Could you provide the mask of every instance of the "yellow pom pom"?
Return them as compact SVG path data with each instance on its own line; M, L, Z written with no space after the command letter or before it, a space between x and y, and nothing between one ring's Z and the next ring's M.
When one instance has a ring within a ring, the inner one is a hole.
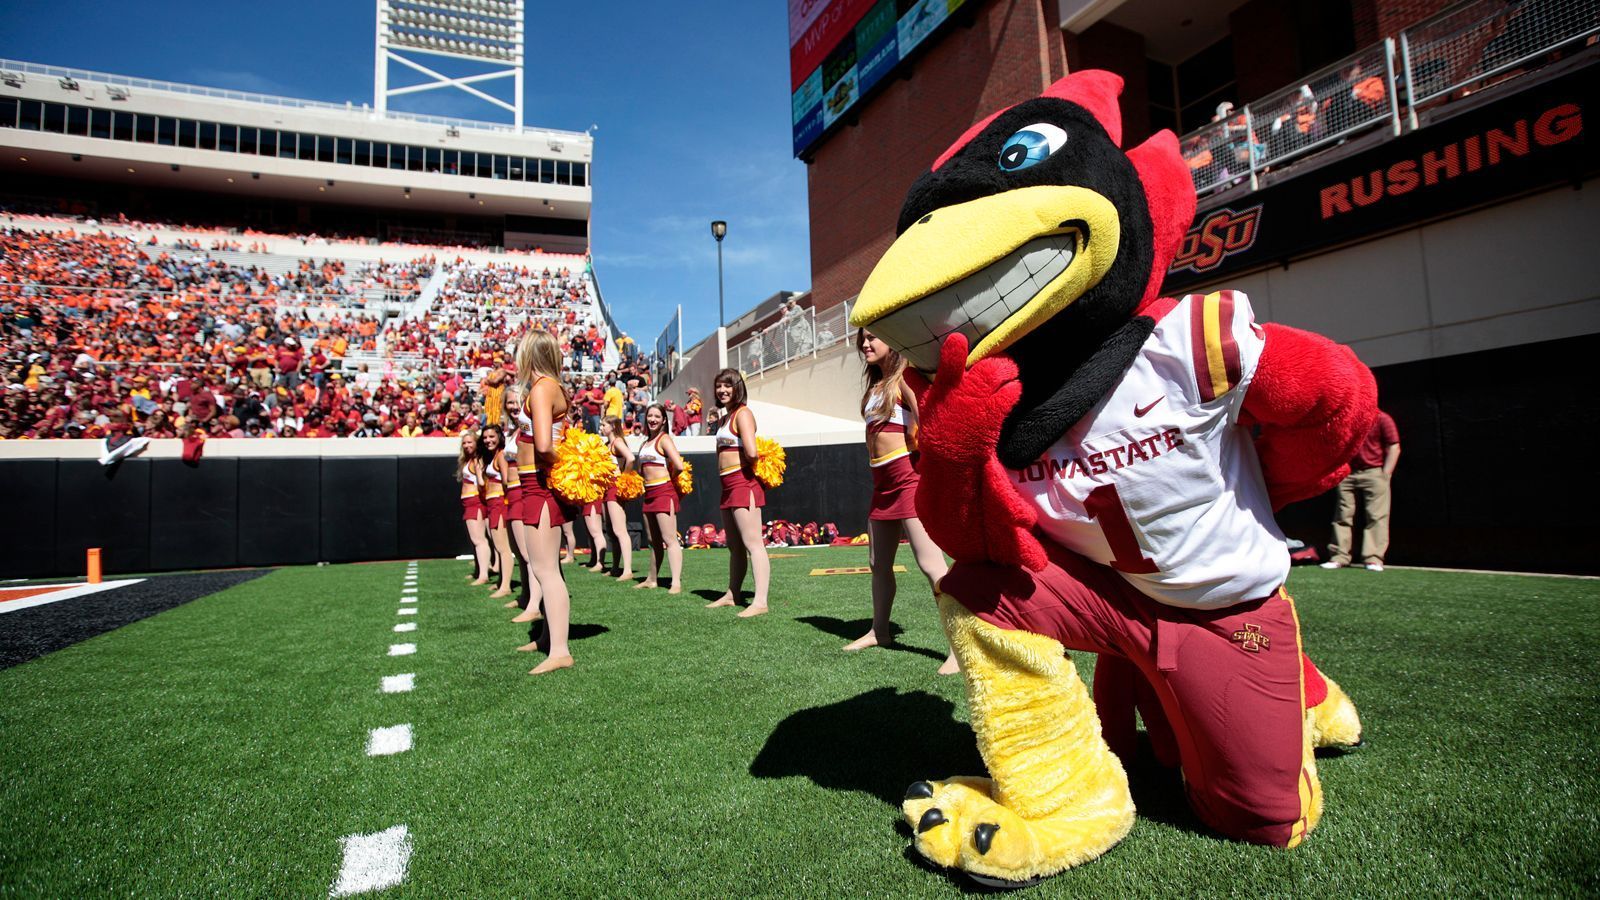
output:
M618 475L616 482L617 496L620 501L630 501L643 495L644 489L643 477L636 471L624 471Z
M692 464L686 461L683 463L683 469L679 474L676 479L675 485L679 494L685 496L691 494L694 488L692 473Z
M782 486L786 469L786 452L778 442L769 438L757 436L758 457L754 465L754 475L768 490Z
M557 460L551 470L549 482L551 489L570 503L585 504L594 502L601 498L618 475L617 463L606 442L598 436L569 427L557 449Z

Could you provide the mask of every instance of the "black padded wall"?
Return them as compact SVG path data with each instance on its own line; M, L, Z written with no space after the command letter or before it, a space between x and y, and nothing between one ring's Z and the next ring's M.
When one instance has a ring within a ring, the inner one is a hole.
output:
M401 558L450 556L471 551L471 546L461 520L458 484L454 477L455 459L444 457L402 457L397 460L396 477L396 555Z
M320 561L321 493L321 460L317 458L254 458L238 460L238 507L240 514L238 533L238 565L308 564Z
M396 558L398 553L397 522L397 460L392 457L373 458L323 458L321 462L321 559L333 562Z
M62 460L57 463L55 570L62 572L84 572L86 549L93 547L102 548L102 564L106 572L137 572L150 570L150 461L131 459L108 468L93 460Z
M240 517L238 468L240 460L220 457L192 467L180 460L164 459L150 461L150 568L155 570L219 568L237 566Z
M57 543L57 460L11 460L0 466L0 575L16 577L29 572L54 569Z

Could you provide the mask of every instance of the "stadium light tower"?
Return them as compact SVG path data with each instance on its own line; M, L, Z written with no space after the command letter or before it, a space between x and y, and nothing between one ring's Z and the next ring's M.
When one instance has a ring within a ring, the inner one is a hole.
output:
M711 230L717 244L718 258L719 313L719 327L725 325L725 314L723 308L723 275L722 252L722 242L727 232L727 222L720 220L711 222Z
M524 35L522 0L377 0L375 75L375 107L380 114L386 113L390 97L444 88L455 88L511 112L516 129L523 127ZM428 54L500 67L468 76L450 77L409 57ZM429 77L429 81L397 88L388 87L389 63L396 62ZM475 84L507 77L514 78L513 100L509 103L477 88Z

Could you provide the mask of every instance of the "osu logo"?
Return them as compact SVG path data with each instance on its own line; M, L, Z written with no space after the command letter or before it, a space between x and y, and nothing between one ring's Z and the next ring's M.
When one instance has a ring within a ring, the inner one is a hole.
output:
M1237 213L1230 208L1223 208L1212 212L1186 234L1175 259L1169 270L1175 272L1187 269L1199 273L1214 269L1228 256L1248 249L1255 243L1259 230L1262 208L1259 204Z

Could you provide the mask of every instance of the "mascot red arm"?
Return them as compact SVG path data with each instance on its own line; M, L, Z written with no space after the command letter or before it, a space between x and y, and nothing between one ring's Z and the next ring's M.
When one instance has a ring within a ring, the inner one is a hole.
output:
M1299 653L1299 625L1283 585L1288 554L1270 511L1334 485L1374 412L1372 377L1348 350L1316 335L1254 321L1242 293L1162 299L1159 285L1196 210L1192 182L1170 132L1123 152L1115 74L1086 70L971 127L912 188L900 215L899 236L869 278L851 316L906 357L921 401L919 519L957 563L939 586L941 616L966 678L973 725L990 776L913 783L903 807L923 856L991 885L1016 887L1093 858L1117 843L1134 822L1126 776L1064 647L1100 653L1095 699L1104 683L1132 733L1132 703L1138 698L1158 749L1182 765L1192 806L1206 823L1238 839L1293 847L1315 826L1322 807L1304 704L1331 689ZM1248 728L1226 725L1215 697L1230 694ZM1359 721L1341 691L1340 700L1358 738Z

